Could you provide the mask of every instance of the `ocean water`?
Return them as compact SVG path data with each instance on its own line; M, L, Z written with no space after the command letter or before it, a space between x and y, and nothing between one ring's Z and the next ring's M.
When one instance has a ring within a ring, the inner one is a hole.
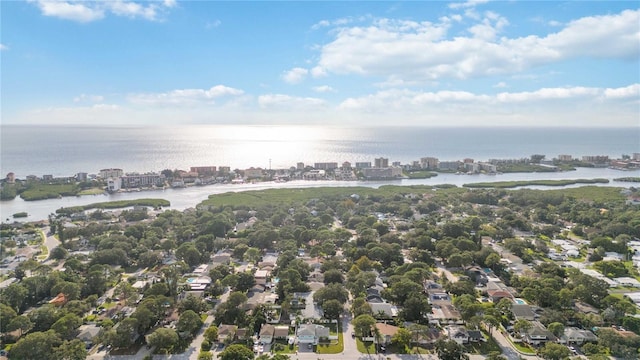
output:
M187 169L191 166L229 166L233 169L243 169L251 167L274 168L289 168L299 162L311 165L315 162L345 162L372 161L379 156L389 158L390 163L396 161L407 163L429 155L444 160L471 158L480 161L495 158L518 158L544 153L549 159L563 153L579 157L586 155L607 155L614 158L640 151L640 127L628 128L458 128L395 127L355 128L308 126L236 126L200 125L141 127L20 126L0 126L0 177L13 171L19 179L29 175L71 176L79 172L97 173L102 168L120 167L126 172L146 172L167 169Z

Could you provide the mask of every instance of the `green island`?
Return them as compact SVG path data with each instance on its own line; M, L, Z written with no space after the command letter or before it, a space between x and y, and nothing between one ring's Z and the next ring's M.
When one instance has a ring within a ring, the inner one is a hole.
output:
M426 171L410 171L404 174L411 179L426 179L437 176L438 174L434 172Z
M620 177L622 178L617 178L613 179L614 181L623 182L640 182L640 177Z
M27 212L17 212L19 213L15 213L11 216L13 216L13 218L25 218L29 215L28 214Z
M18 196L27 201L33 201L58 198L68 196L91 195L104 193L104 189L98 184L90 183L47 183L35 181L24 182L12 184L6 184L0 192L0 200L11 200Z
M171 206L169 200L161 199L146 198L144 199L126 200L94 203L82 206L78 206L62 208L56 210L56 214L71 214L92 209L114 209L137 206L146 206L156 208L167 207Z
M483 182L464 184L463 187L470 188L512 188L524 186L564 186L578 184L586 184L609 183L609 179L596 178L598 179L586 179L564 180L537 180L515 181L489 182Z
M555 172L559 169L565 171L575 170L575 167L565 164L561 164L555 167L547 166L543 166L536 164L517 163L519 164L502 164L497 166L497 171L504 173L512 173L535 172Z

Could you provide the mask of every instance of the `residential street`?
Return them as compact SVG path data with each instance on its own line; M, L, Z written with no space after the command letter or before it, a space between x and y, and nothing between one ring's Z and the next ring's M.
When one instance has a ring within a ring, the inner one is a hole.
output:
M517 360L521 358L528 360L534 360L541 359L537 356L533 355L523 355L517 352L514 348L510 341L498 330L494 330L492 333L493 337L496 341L502 350L502 355L506 357L510 360Z

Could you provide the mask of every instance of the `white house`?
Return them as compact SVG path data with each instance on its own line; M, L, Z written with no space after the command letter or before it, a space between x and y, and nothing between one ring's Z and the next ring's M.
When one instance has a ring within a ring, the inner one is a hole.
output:
M263 344L271 344L273 341L274 337L275 329L274 325L268 324L263 324L262 326L259 334L260 338L260 342Z
M447 326L446 325L445 330L449 339L453 340L457 343L461 345L463 344L467 344L469 341L469 336L467 330L462 326Z
M298 326L296 337L297 336L298 343L305 344L318 344L320 338L329 338L329 328L321 325L313 324L302 324Z

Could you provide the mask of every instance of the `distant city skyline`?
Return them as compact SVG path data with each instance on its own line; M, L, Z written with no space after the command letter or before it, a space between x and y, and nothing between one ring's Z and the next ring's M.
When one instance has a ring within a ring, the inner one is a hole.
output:
M640 125L640 10L637 2L553 2L518 2L474 0L463 2L316 2L100 1L47 1L1 2L0 68L2 76L1 111L2 124L130 125L193 124L269 124L375 126L547 126L634 127Z

